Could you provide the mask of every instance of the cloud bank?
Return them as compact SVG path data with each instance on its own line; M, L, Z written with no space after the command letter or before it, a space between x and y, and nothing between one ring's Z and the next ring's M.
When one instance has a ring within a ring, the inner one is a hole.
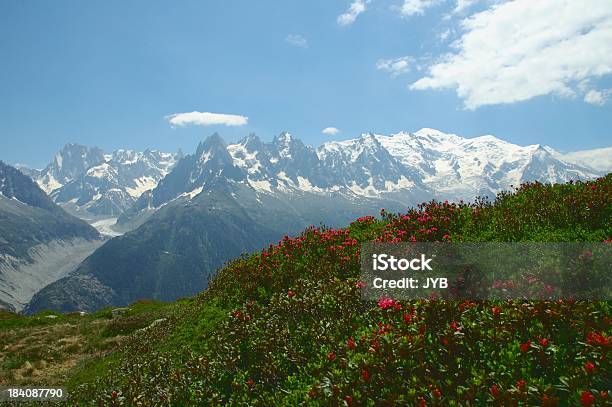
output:
M409 87L414 90L437 89L455 89L467 109L475 109L481 106L519 102L545 95L555 95L563 97L575 97L584 94L586 102L598 104L603 103L604 95L588 90L582 91L577 84L612 73L612 5L609 0L590 0L588 4L578 1L538 0L514 0L500 3L470 17L461 22L462 35L454 44L452 51L428 67L426 76L419 79ZM416 6L407 10L419 10Z

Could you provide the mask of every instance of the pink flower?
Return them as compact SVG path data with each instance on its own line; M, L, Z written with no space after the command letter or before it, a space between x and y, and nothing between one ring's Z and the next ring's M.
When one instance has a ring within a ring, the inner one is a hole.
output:
M290 298L294 297L297 294L294 291L290 290L288 290L287 295Z

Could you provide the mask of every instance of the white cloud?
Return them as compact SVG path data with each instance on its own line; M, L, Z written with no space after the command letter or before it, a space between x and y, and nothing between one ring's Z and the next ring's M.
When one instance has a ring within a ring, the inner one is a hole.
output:
M334 127L328 127L322 130L322 132L323 134L328 135L335 135L339 133L340 131L340 130Z
M438 39L442 42L446 41L450 36L451 36L452 32L450 29L447 29L438 34Z
M165 117L173 127L177 126L181 127L189 125L210 126L214 125L237 126L241 126L246 125L248 121L248 117L230 114L222 114L206 112L202 112L192 111L194 112L180 113L173 114Z
M390 73L394 77L401 75L401 74L409 72L411 68L411 64L414 62L413 58L407 56L393 59L381 59L377 62L376 67L378 69Z
M542 95L559 95L565 97L575 97L580 91L577 83L612 73L612 3L608 0L590 0L587 6L579 1L537 0L514 0L497 4L462 21L462 36L453 44L454 50L428 67L428 74L411 85L410 89L455 89L467 108L473 109L486 105L520 102Z
M599 105L597 106L602 106L606 103L612 91L608 89L603 91L595 90L591 90L586 93L584 97L584 101L590 104Z
M424 14L425 10L441 2L439 0L405 0L400 8L400 12L403 16L408 17L414 15L420 15Z
M468 9L481 0L457 0L456 2L456 6L454 10L455 13L460 13Z
M286 42L292 45L304 48L308 48L308 43L306 38L300 35L296 34L290 34L285 38L285 42Z
M342 26L347 26L353 24L356 20L358 16L366 10L366 4L369 3L369 0L353 0L346 12L337 17L337 23Z

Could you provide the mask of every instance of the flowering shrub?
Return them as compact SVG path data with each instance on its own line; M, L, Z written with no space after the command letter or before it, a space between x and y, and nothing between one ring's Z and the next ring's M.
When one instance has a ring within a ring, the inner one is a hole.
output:
M490 405L605 405L612 382L609 350L612 333L609 303L574 301L397 301L387 297L368 304L360 295L359 267L360 243L367 241L608 241L612 236L611 174L594 182L559 185L525 184L512 193L503 193L492 203L478 199L474 204L428 202L403 214L381 213L381 218L361 217L345 229L309 228L297 237L287 237L258 254L238 258L221 271L189 311L165 333L136 336L125 352L119 369L93 383L82 383L73 394L75 400L101 400L108 404L173 405L205 404L272 405ZM208 329L186 338L176 333L201 323L211 307L225 310L225 316Z

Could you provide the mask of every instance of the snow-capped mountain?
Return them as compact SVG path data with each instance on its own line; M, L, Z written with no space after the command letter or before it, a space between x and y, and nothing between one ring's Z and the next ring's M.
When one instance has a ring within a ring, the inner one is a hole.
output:
M39 176L36 180L40 187L48 194L60 188L69 182L75 179L91 167L99 164L105 161L104 153L101 149L94 147L93 148L75 144L66 144L54 157L52 162L44 169L40 172Z
M586 166L565 161L551 153L549 148L539 145L519 146L488 135L472 138L466 138L432 129L425 128L413 133L402 132L388 136L376 136L387 150L401 161L405 168L413 170L413 175L427 187L433 197L470 200L477 196L492 197L502 190L507 190L522 183L536 180L551 183L560 183L572 180L593 178L599 176L602 172Z
M167 174L177 161L178 155L173 153L165 153L154 150L139 152L131 150L117 150L110 154L105 154L102 150L69 143L62 149L48 166L37 174L35 171L22 169L23 172L33 177L37 182L51 197L54 201L76 216L89 220L102 218L117 217L146 191L155 187L159 181Z
M244 187L258 194L278 197L311 195L325 197L341 196L356 202L364 198L378 200L383 204L405 207L432 198L473 200L477 196L493 197L499 192L529 181L556 183L597 177L607 171L603 165L597 169L587 166L585 161L572 160L550 148L538 145L519 146L489 135L473 138L466 138L432 129L424 128L414 133L404 132L390 135L364 134L356 139L328 142L315 149L304 144L289 133L283 133L266 143L252 134L237 143L226 145L217 133L199 144L195 154L186 157L153 189L145 194L123 217L122 222L146 209L148 213L178 198L191 198L219 183Z

